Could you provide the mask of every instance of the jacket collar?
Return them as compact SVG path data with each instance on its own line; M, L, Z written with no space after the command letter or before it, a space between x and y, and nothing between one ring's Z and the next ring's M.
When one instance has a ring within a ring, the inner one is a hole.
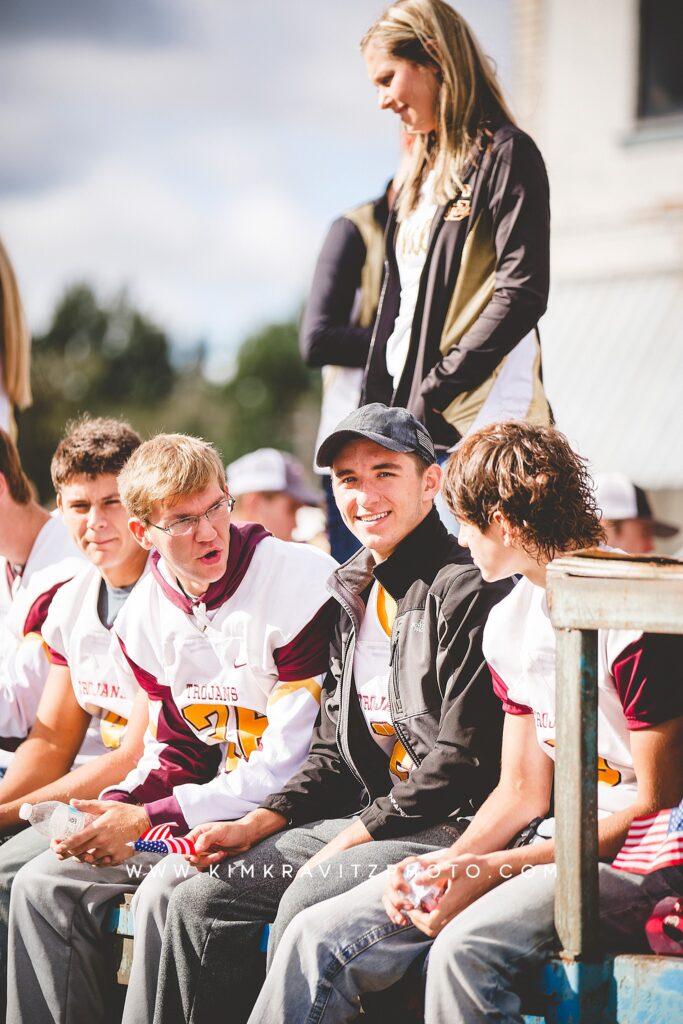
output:
M151 556L151 572L166 597L175 605L190 615L194 607L202 604L209 610L219 607L234 594L245 576L257 545L271 534L258 524L247 524L238 526L231 523L229 554L226 570L222 578L211 584L207 590L201 597L193 598L171 584L162 573L159 567L160 555L155 549Z
M383 562L376 564L369 551L363 548L346 563L338 568L329 581L331 592L338 593L337 583L345 590L360 596L375 578L396 601L400 601L418 578L431 582L446 560L449 547L459 552L464 565L470 561L469 555L446 530L434 507L415 529L402 540L392 554Z

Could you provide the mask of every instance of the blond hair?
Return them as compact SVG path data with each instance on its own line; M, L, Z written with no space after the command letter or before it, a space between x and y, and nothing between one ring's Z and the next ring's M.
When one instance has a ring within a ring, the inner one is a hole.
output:
M175 499L204 490L215 481L222 490L225 486L225 470L219 454L213 445L203 439L182 434L159 434L140 445L132 455L118 477L119 493L128 514L148 524L154 502L175 503Z
M361 42L361 52L371 43L392 57L431 67L437 72L439 87L435 112L437 128L435 133L416 133L411 164L400 191L396 206L398 219L402 220L416 207L424 181L430 170L434 170L434 197L439 204L446 204L460 193L468 166L480 157L481 136L484 129L502 122L514 123L491 62L485 55L466 21L444 0L397 0L367 31Z
M15 444L8 433L0 428L0 473L4 476L10 496L15 503L21 505L26 505L31 501L32 495L30 483L22 467L20 457Z
M5 391L11 404L21 409L25 408L31 404L32 400L30 381L30 347L31 341L25 318L15 275L8 254L0 239L0 304L2 308L0 330L0 370Z

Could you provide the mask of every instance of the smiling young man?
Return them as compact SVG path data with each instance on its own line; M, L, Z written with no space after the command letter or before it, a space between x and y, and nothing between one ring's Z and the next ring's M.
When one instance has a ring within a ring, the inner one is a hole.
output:
M148 557L128 531L127 515L118 495L117 474L142 440L129 425L114 419L83 419L72 424L56 449L51 468L60 516L69 536L90 564L55 592L41 633L50 666L32 730L18 749L0 785L0 834L12 833L20 826L19 809L22 803L97 796L104 787L117 781L135 765L142 751L142 739L147 721L147 701L134 680L117 681L112 649L111 625L143 571ZM26 829L0 846L0 1001L4 1001L7 926L10 892L14 876L23 864L48 848L48 840L34 829Z
M364 547L328 581L338 615L320 719L306 764L281 788L238 822L208 824L192 830L198 852L192 862L215 871L192 879L170 899L154 1020L168 1022L214 1020L216 1005L229 1007L233 1024L247 1019L263 976L263 959L259 954L263 921L274 922L271 946L300 908L350 888L403 855L431 850L460 834L459 816L472 814L495 784L500 754L501 711L492 693L480 647L482 629L491 608L509 591L509 583L485 584L469 556L441 524L432 504L442 478L428 433L407 411L376 404L357 410L340 423L318 450L317 464L332 468L334 492L342 518Z
M418 881L438 886L439 894L429 910L414 906L399 863L393 875L379 875L354 891L306 911L295 920L280 945L250 1024L339 1024L356 1019L362 994L384 990L402 977L412 962L428 951L425 1024L485 1024L491 1020L522 1024L520 991L553 950L555 889L553 819L542 820L530 845L505 848L531 817L548 815L552 796L555 735L555 639L545 595L546 566L552 558L599 543L603 535L586 467L558 430L505 421L470 435L448 460L444 490L450 508L461 524L460 536L487 581L522 575L515 589L493 610L484 632L483 648L505 716L499 784L452 847L422 859ZM609 863L620 849L634 817L677 805L683 795L683 691L679 685L683 637L619 630L598 631L598 763L596 767L599 857ZM675 867L649 875L630 874L600 863L600 936L606 948L639 951L645 946L644 924L656 901L683 890L683 870Z
M84 567L84 559L74 547L61 518L52 515L34 500L29 482L23 470L17 449L7 433L0 429L0 777L12 761L14 748L25 738L34 722L37 708L49 669L49 663L42 641L41 630L53 598L61 586Z
M181 860L177 874L171 861L149 874L158 859L154 854L139 855L132 867L122 862L134 854L129 844L154 824L170 823L177 836L209 820L241 818L296 773L307 756L328 657L331 620L325 581L336 563L317 549L278 541L259 526L233 526L230 521L231 502L219 453L204 440L177 434L160 434L138 447L119 477L119 488L140 552L152 551L150 570L116 621L121 679L137 680L150 702L150 722L141 759L126 777L105 789L99 801L77 801L77 806L98 816L94 822L72 838L53 845L61 863L50 850L25 867L15 879L10 920L9 1018L16 1021L104 1020L108 990L106 944L101 936L111 899L141 883L135 902L136 942L125 1011L126 1021L140 1022L152 1015L164 912L171 890L196 871Z

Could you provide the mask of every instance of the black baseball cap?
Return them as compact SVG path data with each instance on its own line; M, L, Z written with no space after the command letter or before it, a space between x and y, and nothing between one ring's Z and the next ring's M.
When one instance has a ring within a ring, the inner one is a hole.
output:
M428 466L436 461L433 442L425 427L406 409L398 407L389 407L380 403L372 403L355 410L341 421L333 432L323 441L318 450L316 458L316 465L321 468L331 466L339 449L352 440L361 439L369 440L391 451L417 454Z

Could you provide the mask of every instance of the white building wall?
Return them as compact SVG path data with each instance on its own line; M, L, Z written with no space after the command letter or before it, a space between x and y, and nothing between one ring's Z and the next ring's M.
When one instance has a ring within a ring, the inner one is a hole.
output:
M683 456L679 450L683 431L683 118L637 123L638 52L638 0L513 0L514 104L522 125L535 137L547 162L551 186L552 238L552 283L549 310L541 325L546 383L557 421L598 469L621 469L648 489L683 489Z

